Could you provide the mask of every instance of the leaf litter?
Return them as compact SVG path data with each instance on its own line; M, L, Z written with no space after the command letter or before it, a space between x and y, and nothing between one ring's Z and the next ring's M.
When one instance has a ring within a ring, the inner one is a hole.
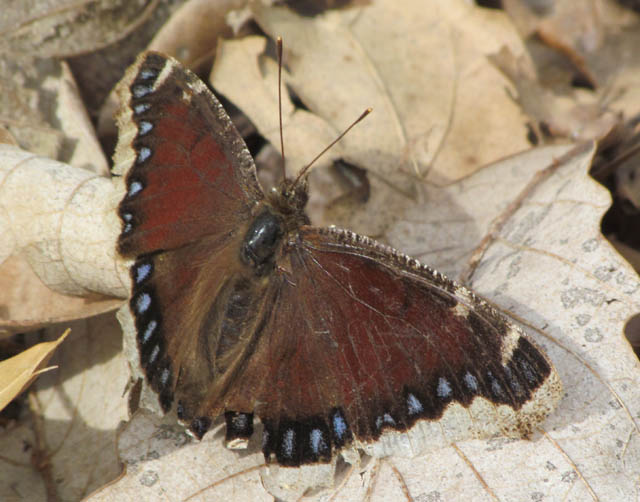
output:
M537 116L523 106L524 88L515 86L486 58L505 46L522 62L529 53L504 13L490 12L456 1L413 19L383 1L370 6L346 9L303 20L280 8L254 11L262 30L285 37L287 81L308 110L284 103L290 117L308 115L327 132L339 130L361 112L361 98L379 103L368 129L359 127L324 163L340 157L368 170L371 196L366 210L346 212L337 218L341 224L382 239L464 281L522 324L547 351L562 376L567 395L531 442L497 438L462 442L419 459L373 459L356 470L343 465L335 489L309 495L309 499L362 500L368 498L511 500L546 497L552 500L604 500L635 495L638 460L638 362L623 334L626 320L639 310L637 274L612 248L600 231L600 219L611 203L609 193L587 176L594 150L590 146L574 149L572 145L532 148L527 142L527 117L538 126L549 121L549 115ZM57 380L34 389L31 399L46 405L34 406L43 428L26 419L3 435L3 451L19 453L21 440L43 447L58 485L31 464L27 456L0 459L19 493L31 493L37 501L53 488L64 499L77 499L110 482L120 470L119 458L127 464L126 473L87 500L164 497L170 500L205 500L223 495L235 500L248 488L256 500L271 500L258 444L243 454L224 449L220 432L209 433L201 443L190 441L168 421L140 412L116 435L116 424L127 418L123 393L128 376L112 313L90 320L62 346ZM25 257L25 248L60 249L64 268L84 299L93 294L127 296L126 267L112 254L100 252L103 265L86 272L77 264L93 260L96 250L78 254L86 229L74 222L62 233L7 246L3 258ZM270 139L275 132L273 65L268 59L268 43L246 54L256 69L253 82L240 81L243 88L264 93L251 107L234 100L214 69L213 85L247 114L261 134ZM114 245L119 222L109 216L123 187L97 181L91 197L79 197L75 221L100 214L93 226L104 227L92 240L104 249ZM316 153L312 142L319 129L285 128L290 168L297 168ZM54 200L62 185L73 188L58 211L67 216L76 188L93 185L68 165L36 201L46 214L48 197ZM327 224L323 209L337 196L321 164L314 169L322 193L311 218ZM628 92L610 92L625 109L635 110L632 63L616 73ZM373 133L396 138L380 162L366 157ZM372 28L393 11L399 21L381 41L372 40ZM306 43L300 27L313 29L317 41L332 27L337 47ZM38 166L14 188L27 195L47 170ZM396 67L404 63L407 39L419 41L415 50L425 50L410 69ZM601 137L609 124L597 113L581 121L602 120L590 137ZM40 278L60 269L58 260L40 262ZM5 172L0 189L22 165L9 163L3 150ZM24 229L5 216L0 227L18 236ZM101 448L114 452L96 465L88 460ZM241 39L220 45L216 65L224 65L221 47L252 41ZM349 82L327 79L327 75L355 75ZM558 138L544 138L545 127L535 127L539 140L553 142ZM37 314L31 322L48 324L48 314ZM0 192L0 203L14 211L5 192ZM106 339L112 340L106 355L98 355ZM16 274L7 280L18 285L24 274ZM98 446L78 454L99 437ZM536 174L552 168L551 175L536 178ZM521 94L515 102L505 88ZM356 71L347 56L356 56ZM37 299L44 292L29 288ZM326 53L335 49L336 62ZM116 436L121 449L115 456ZM53 280L50 288L65 283Z

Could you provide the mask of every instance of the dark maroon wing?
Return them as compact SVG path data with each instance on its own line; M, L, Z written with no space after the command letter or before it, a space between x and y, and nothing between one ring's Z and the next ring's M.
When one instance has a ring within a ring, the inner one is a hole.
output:
M139 56L118 86L121 106L118 116L119 140L116 150L114 173L124 175L126 192L118 208L123 227L118 242L119 253L136 259L131 269L133 285L130 305L136 328L141 364L153 389L158 392L162 407L168 411L174 399L174 391L183 363L189 364L189 354L197 349L198 336L188 336L188 321L202 320L197 301L206 307L220 289L203 292L196 289L205 275L221 289L227 272L239 265L237 254L253 208L264 197L256 177L254 163L244 143L219 102L199 79L173 59L157 53L148 52ZM195 372L200 366L192 365Z
M561 382L547 358L525 335L473 294L419 263L373 241L345 231L304 227L293 242L289 242L280 263L282 276L260 342L225 403L227 410L256 412L265 425L264 450L267 458L274 454L279 463L289 465L330 460L333 451L354 440L358 446L393 453L392 443L398 442L397 432L409 432L413 454L422 450L421 442L435 442L450 433L446 428L463 429L448 436L457 439L500 433L524 437L552 410L561 394Z
M254 163L244 143L219 102L199 79L173 59L157 53L142 53L127 72L117 88L122 104L118 115L119 139L114 160L114 173L126 175L126 193L119 207L119 214L123 221L123 230L118 243L120 252L126 256L136 256L160 250L173 249L198 240L207 235L225 236L234 232L238 223L247 219L254 204L264 196L257 181Z

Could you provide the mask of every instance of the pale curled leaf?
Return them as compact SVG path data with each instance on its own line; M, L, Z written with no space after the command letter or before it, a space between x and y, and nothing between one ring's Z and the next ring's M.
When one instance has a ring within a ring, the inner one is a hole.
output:
M80 318L90 317L116 308L122 304L123 300L100 295L70 296L55 291L46 286L34 272L29 263L20 256L12 256L4 261L0 266L0 282L4 285L0 292L0 303L4 309L0 316L0 334L34 330L55 323L65 322Z
M30 385L41 372L51 369L52 368L44 368L55 350L67 336L69 332L67 329L56 341L50 342L44 342L36 345L10 358L0 362L0 411L12 400L21 393L24 389Z
M4 306L2 326L13 329L28 326L35 326L57 319L69 319L85 310L92 315L101 311L113 309L119 302L99 296L127 297L128 273L121 259L116 256L115 243L120 227L115 210L119 196L110 180L89 171L37 156L8 145L0 145L0 227L3 237L0 249L1 273L6 281L1 293ZM26 280L32 272L22 272L18 261L25 261L42 283L52 290L65 295L82 295L82 299L74 301L52 297L43 302L43 297L35 295L45 291L37 281ZM12 261L6 261L13 255Z

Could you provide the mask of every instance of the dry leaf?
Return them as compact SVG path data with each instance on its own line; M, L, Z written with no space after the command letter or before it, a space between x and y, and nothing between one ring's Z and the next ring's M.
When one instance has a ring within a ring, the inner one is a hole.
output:
M523 191L540 169L551 164L575 148L570 145L534 149L506 159L496 165L488 166L471 176L451 185L441 188L425 185L421 191L422 201L406 210L398 219L397 223L386 235L387 240L395 247L399 249L453 278L458 278L465 275L479 244L491 231L492 223L507 211L515 196Z
M555 95L551 90L544 88L534 75L522 66L521 61L517 61L506 48L494 55L490 56L490 60L512 81L517 91L517 101L528 116L537 123L544 124L552 137L575 140L597 140L603 138L619 120L618 114L604 110L596 94L587 92L570 96Z
M35 326L57 319L66 319L113 309L122 302L104 296L125 298L129 287L128 272L124 263L116 256L115 242L120 226L115 210L118 199L114 184L108 179L85 170L33 155L10 145L0 145L0 227L3 237L0 243L0 275L3 279L1 327L15 329L28 326ZM33 274L23 272L22 268L6 261L11 255L27 262L41 283L29 279ZM44 291L41 282L57 293L84 297L76 301L61 299L47 291L43 296L36 295ZM56 310L59 303L67 301L66 307Z
M299 16L285 8L253 7L256 19L264 30L273 37L281 34L285 42L285 80L310 111L294 107L285 93L283 107L285 150L289 172L293 173L305 165L368 107L374 111L316 163L316 171L338 158L367 170L372 180L371 198L365 206L332 213L329 223L345 225L367 235L381 236L400 214L414 203L416 177L440 184L461 178L484 164L528 148L527 133L520 109L505 90L508 82L485 58L506 44L515 54L524 55L524 49L515 32L502 14L471 7L459 0L425 9L422 2L412 1L397 5L392 2L378 2L363 7L332 11L311 18ZM211 77L213 86L247 114L260 133L274 145L279 144L276 62L264 56L266 42L256 36L220 44ZM316 218L314 223L323 224L324 220Z
M220 0L213 2L209 0L189 0L182 5L155 36L147 49L156 50L175 57L183 64L194 71L198 71L199 67L214 55L218 39L231 37L232 32L225 19L226 14L233 9L238 9L246 4L247 0Z
M640 17L614 0L578 3L567 0L556 0L547 3L548 9L535 13L529 7L534 3L521 0L505 0L503 4L507 12L524 37L530 37L529 43L538 73L534 78L523 72L518 55L512 56L507 49L494 61L514 83L518 92L517 98L525 113L535 120L539 120L552 136L561 136L576 139L601 139L616 121L623 122L637 113L640 91L639 54L636 49L640 41L640 33L637 29Z
M246 4L246 0L190 0L180 5L159 30L147 47L148 50L154 50L173 56L194 72L204 71L206 66L214 56L218 39L231 36L232 30L225 21L225 15L231 10ZM114 119L115 114L118 108L118 99L116 93L112 90L102 105L99 114L97 128L101 137L117 137L117 131Z
M0 382L2 383L0 387L0 411L2 409L32 383L39 374L52 369L44 367L52 356L54 351L62 342L67 336L70 330L66 330L55 342L46 342L35 345L15 356L0 362Z
M0 21L0 54L20 54L23 58L27 56L52 57L66 57L91 51L115 42L121 39L146 20L158 4L158 0L146 0L142 2L131 2L124 0L102 0L87 2L62 2L58 0L50 0L34 2L23 2L19 0L5 0L3 7L3 15Z
M409 194L414 182L406 176L426 177L429 181L441 183L458 179L489 162L527 148L526 133L519 110L503 89L508 82L487 62L486 56L506 45L519 55L525 52L521 41L503 14L473 7L461 0L433 4L426 10L422 1L407 2L375 2L364 7L333 11L311 18L301 17L284 8L254 8L256 19L262 28L273 37L281 35L285 42L285 63L289 73L287 80L306 106L332 130L334 137L367 108L372 106L374 113L343 140L344 153L328 153L331 158L340 157L382 177ZM249 97L233 91L231 82L221 83L214 70L213 84L234 102L241 103L242 109L273 144L278 130L272 117L268 125L254 121L266 103L244 106ZM294 166L304 165L311 154L327 144L324 138L285 130L287 140L297 148L309 148L298 157L293 151L289 158ZM276 86L268 81L243 82L244 88L267 86L275 97Z
M49 325L97 315L120 307L124 300L116 298L88 294L84 296L72 297L55 291L46 286L34 272L28 261L19 256L11 256L0 265L0 283L4 286L0 290L0 335L19 332L32 331Z
M141 410L125 427L118 438L121 457L126 464L126 474L120 479L89 497L88 502L120 500L164 500L169 501L230 500L273 501L272 497L262 487L256 466L257 454L247 456L221 447L223 439L220 433L210 432L202 442L196 442L186 435L182 427L176 426L175 421L162 420L156 415ZM202 495L188 499L201 489L216 484L214 490L203 490ZM245 471L236 477L232 475Z
M108 170L108 163L95 135L74 79L64 61L46 60L37 65L29 64L12 57L5 56L0 59L0 104L2 111L0 122L17 140L21 147L35 153L51 158L63 159L70 164L106 174Z
M35 501L56 499L73 501L82 499L94 490L107 484L123 471L116 450L116 429L120 422L127 419L126 400L123 396L128 379L127 365L122 353L122 338L120 329L112 313L67 324L71 329L71 334L49 362L58 368L39 377L30 393L29 410L24 412L20 422L4 430L0 438L0 500L24 500ZM52 327L47 331L54 333L60 329Z

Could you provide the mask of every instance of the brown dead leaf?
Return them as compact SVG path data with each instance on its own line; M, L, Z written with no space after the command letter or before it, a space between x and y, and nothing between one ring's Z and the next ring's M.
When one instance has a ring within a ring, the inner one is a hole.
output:
M618 2L611 0L578 3L565 0L551 2L548 9L535 13L521 0L506 0L503 5L528 43L537 71L535 77L523 71L519 57L511 55L506 49L493 61L514 83L518 92L518 100L527 114L552 136L575 139L602 139L614 125L629 118L638 112L640 72L640 57L638 53L640 16L620 6Z
M3 144L7 144L11 145L18 146L18 143L14 136L4 127L0 125L0 143Z
M490 61L512 81L517 91L517 101L527 115L538 124L543 124L550 135L555 138L587 141L592 139L597 140L604 137L620 121L617 114L604 109L597 94L589 92L577 93L571 96L556 95L552 90L543 88L538 80L534 70L529 67L522 60L518 60L504 47L499 53L489 56Z
M231 37L232 33L231 27L226 23L226 16L229 11L240 8L247 4L247 0L220 0L213 2L209 0L189 0L178 9L156 35L148 47L149 50L156 50L177 58L183 64L197 73L205 63L214 57L218 39Z
M0 362L0 411L33 382L39 374L54 369L51 367L45 367L57 347L62 343L69 333L67 329L56 341L40 343L26 350L15 356Z
M0 71L0 86L3 90L0 94L0 122L16 139L19 145L23 148L46 157L62 160L77 167L82 167L105 175L108 171L108 162L96 137L90 120L85 109L74 79L64 61L46 60L37 65L25 63L5 55L1 58Z
M412 194L413 176L440 183L456 180L486 163L527 148L526 133L520 112L503 89L507 82L485 59L505 44L520 56L525 49L504 14L471 7L464 1L435 3L427 10L421 1L403 2L377 2L364 7L333 11L311 18L301 17L284 8L253 7L256 20L271 37L282 36L285 42L286 81L315 116L334 137L367 108L372 107L374 112L342 141L342 147L328 153L324 162L340 157L381 177L405 194ZM264 77L252 82L244 81L240 92L232 87L239 82L231 73L224 78L213 71L213 85L241 107L259 129L273 144L277 144L277 107L273 65L260 59L260 69ZM289 124L289 113L285 113L285 137L289 146L287 156L294 170L305 164L313 154L327 144L317 126L309 132ZM246 90L268 88L271 100L265 101L260 93L246 95ZM494 132L489 139L484 132L488 130ZM267 115L268 121L256 119Z
M19 55L23 58L30 56L47 57L66 57L92 51L113 43L123 38L145 21L158 4L158 0L145 0L141 2L132 2L124 0L106 0L71 2L63 2L59 0L50 0L34 2L25 2L18 0L10 0L3 7L3 15L0 22L0 54Z
M535 9L535 3L521 0L504 0L503 6L524 37L536 36L543 44L563 57L581 77L584 83L595 88L603 83L594 66L592 56L598 54L606 44L610 43L610 36L637 24L638 18L631 10L626 9L615 0L604 0L592 3L586 2L574 2L570 0L555 0L547 4L546 8Z

